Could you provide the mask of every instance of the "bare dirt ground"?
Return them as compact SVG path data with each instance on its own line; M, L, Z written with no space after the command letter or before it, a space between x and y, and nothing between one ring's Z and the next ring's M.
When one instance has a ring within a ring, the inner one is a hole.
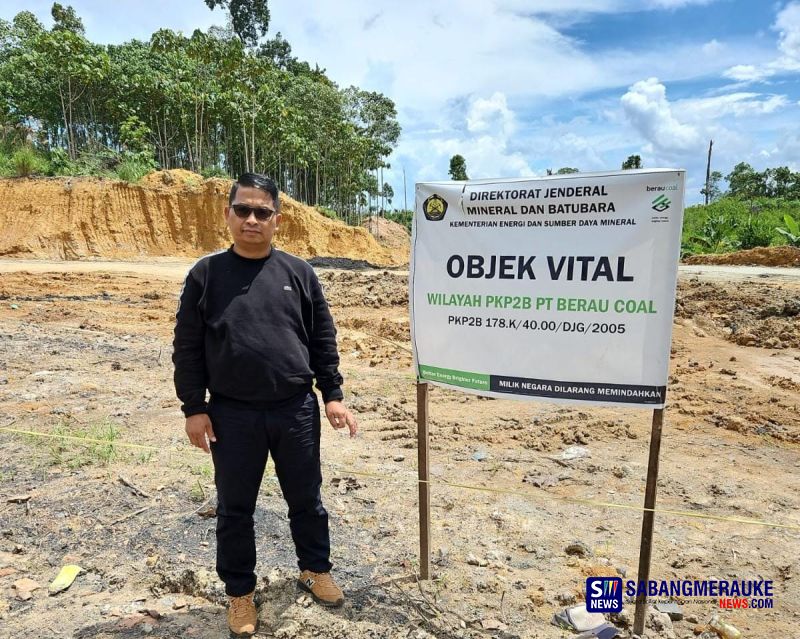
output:
M549 623L554 611L582 598L586 575L636 575L641 512L569 502L575 498L640 507L643 501L650 426L648 412L481 399L436 388L431 390L434 580L418 585L415 396L409 344L406 273L393 271L325 269L320 272L339 328L347 399L360 418L362 435L352 441L328 428L323 431L324 498L331 515L334 571L349 595L344 609L330 612L311 605L294 589L294 560L282 498L274 478L265 478L257 511L262 637L385 638L556 638L570 635ZM75 439L46 439L0 431L0 637L196 637L204 639L226 636L221 585L213 571L214 537L213 476L209 458L188 446L172 385L171 336L175 306L186 263L120 264L64 271L65 263L28 263L0 261L0 427L66 435ZM658 507L706 515L754 518L796 527L777 528L662 513L656 516L652 579L772 579L775 584L774 610L723 611L721 615L749 637L800 637L800 479L800 278L752 275L717 277L682 274L674 330L670 393L662 446ZM683 622L652 617L647 637L695 637L720 606L711 601L685 604ZM84 568L69 590L50 597L46 587L66 562ZM588 457L565 461L561 452L576 444L588 450ZM442 485L442 481L510 491L484 492ZM619 627L631 620L633 605L627 605ZM575 541L585 544L575 555L565 551Z

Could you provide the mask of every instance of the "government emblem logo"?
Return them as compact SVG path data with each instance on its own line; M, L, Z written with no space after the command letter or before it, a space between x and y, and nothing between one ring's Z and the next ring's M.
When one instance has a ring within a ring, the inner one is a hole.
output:
M438 221L444 218L448 205L446 201L441 196L434 194L429 197L423 202L422 207L423 212L427 220L432 221Z

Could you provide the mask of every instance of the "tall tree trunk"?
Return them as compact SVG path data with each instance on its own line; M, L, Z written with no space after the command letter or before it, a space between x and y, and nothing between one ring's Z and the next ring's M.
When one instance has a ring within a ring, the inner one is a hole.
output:
M249 161L248 146L247 133L243 110L242 112L240 109L240 114L242 127L243 145L243 149L245 161L245 171L250 173Z
M187 151L189 156L189 160L190 166L192 171L195 172L195 167L194 156L192 152L192 147L189 136L188 128L184 125L185 141L186 139Z
M710 140L709 145L708 151L707 168L706 174L705 193L705 205L708 205L710 201L710 169L712 150L713 144L713 140Z
M71 138L70 134L69 123L63 91L59 83L59 94L61 102L62 110L62 115L64 120L64 124L66 136L67 148L70 159L74 160L75 158L73 151Z
M170 164L168 132L167 114L165 109L163 118L164 136L165 160L165 167L168 171L171 167Z
M320 202L319 194L320 186L320 174L319 176L320 160L319 155L318 155L316 164L315 187L315 192L314 197L315 205L319 206Z
M72 78L68 77L68 111L69 115L68 132L70 137L73 150L72 157L74 160L77 155L77 151L73 129L73 112L72 105L73 103L71 85L71 79Z
M197 99L195 99L194 120L194 143L195 155L198 156L200 155L199 146L199 129L198 106ZM199 164L202 164L201 160Z
M252 159L251 163L252 171L255 172L256 170L256 148L255 139L256 117L256 98L254 94L253 98L253 102L251 124L251 149Z

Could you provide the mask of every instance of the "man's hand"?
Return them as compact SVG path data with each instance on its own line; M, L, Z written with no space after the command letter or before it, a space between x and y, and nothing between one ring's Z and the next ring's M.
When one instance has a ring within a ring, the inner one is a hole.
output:
M202 449L207 453L210 453L208 441L216 442L216 439L209 416L205 413L200 413L186 418L185 430L192 445Z
M341 401L330 401L325 404L325 409L326 415L331 425L336 429L340 429L346 426L348 427L351 439L357 435L357 421L353 415L344 405Z

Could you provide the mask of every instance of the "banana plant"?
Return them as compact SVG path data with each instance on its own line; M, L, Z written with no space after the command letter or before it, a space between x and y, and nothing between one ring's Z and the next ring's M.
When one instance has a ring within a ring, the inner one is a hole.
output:
M781 227L777 227L775 230L786 238L791 246L795 246L800 247L800 225L794 217L785 213L784 218L785 228Z

